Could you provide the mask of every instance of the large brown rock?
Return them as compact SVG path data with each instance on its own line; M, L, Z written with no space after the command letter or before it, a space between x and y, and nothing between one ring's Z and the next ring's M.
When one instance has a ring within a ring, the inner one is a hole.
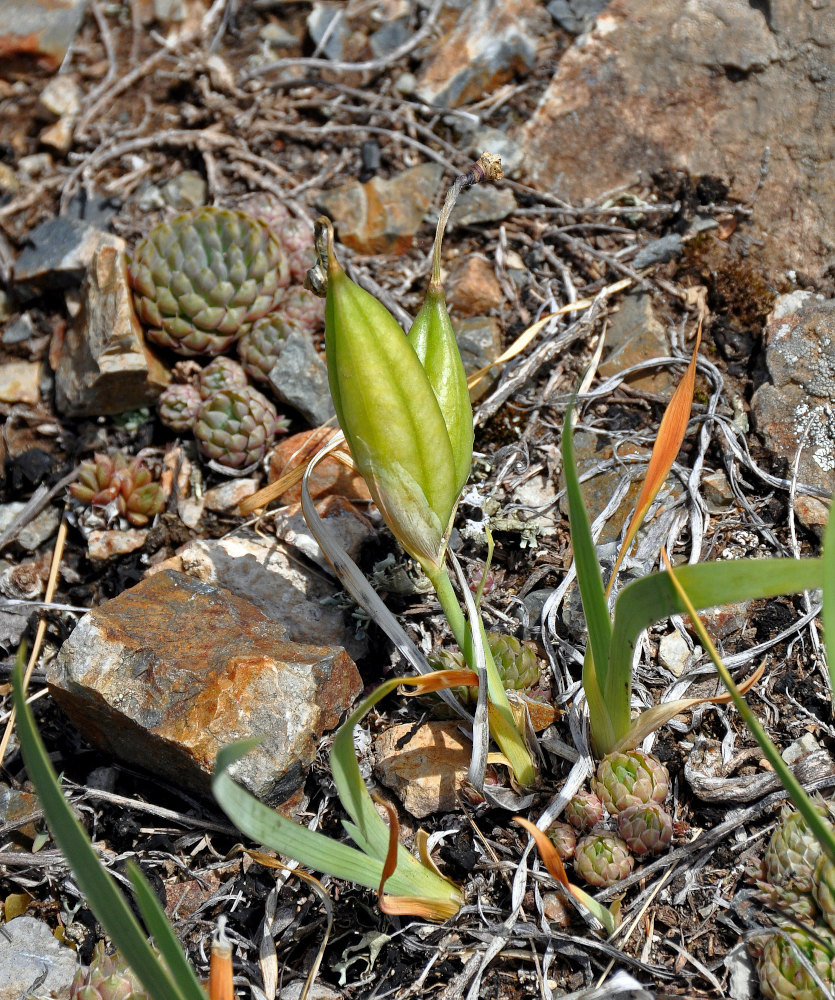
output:
M233 776L257 796L273 803L282 800L302 784L324 731L334 728L363 685L355 665L341 647L304 645L286 641L284 629L245 600L175 572L162 571L85 615L48 670L51 694L88 741L105 752L184 788L207 792L217 751L236 740L260 737L259 747L234 766Z
M56 373L56 406L64 414L70 416L97 416L127 411L154 402L170 380L166 369L147 347L134 311L128 282L124 252L114 246L102 245L95 254L87 271L83 289L82 309L64 341Z
M595 29L565 53L536 113L521 130L529 176L536 185L576 201L595 199L608 190L648 179L653 172L668 170L718 177L729 185L732 196L752 203L752 216L741 232L753 248L760 240L763 263L776 270L797 269L817 278L831 265L835 235L835 115L833 109L835 50L835 22L830 5L774 0L766 5L737 0L615 0L597 19Z

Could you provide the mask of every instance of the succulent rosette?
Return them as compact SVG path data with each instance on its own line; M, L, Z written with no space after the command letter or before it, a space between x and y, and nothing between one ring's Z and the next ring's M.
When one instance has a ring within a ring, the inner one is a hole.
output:
M598 795L607 811L614 816L630 806L653 801L663 805L669 788L669 777L666 767L654 757L639 750L632 750L608 754L599 764L596 778L591 781L593 791Z
M257 319L275 309L289 280L288 258L277 236L265 223L247 214L213 207L204 207L178 215L154 228L138 246L129 264L129 277L134 293L134 305L151 341L187 357L222 354Z
M256 381L269 382L269 373L278 361L288 335L295 325L292 321L285 318L282 313L276 311L256 322L248 332L241 337L237 344L238 356L245 372Z
M593 832L582 837L577 843L574 856L574 867L577 874L589 884L596 887L607 887L613 885L630 874L634 866L634 859L626 844L619 836L606 832L597 833Z
M219 465L232 470L248 469L263 459L278 433L286 431L288 425L285 418L279 417L272 403L258 391L248 385L240 387L235 386L215 393L205 401L195 420L194 433L201 454Z
M93 508L105 508L114 503L116 512L135 527L143 527L165 507L165 497L161 484L155 481L152 473L139 457L129 458L117 451L112 456L104 453L96 453L94 459L81 464L77 481L71 484L69 491L74 499Z
M160 419L164 425L178 433L191 430L202 402L199 390L191 384L174 384L167 387L162 393L157 402L157 406Z
M574 855L577 843L577 838L573 827L569 823L557 821L550 828L547 833L562 861L570 860Z
M247 375L242 366L233 359L226 357L217 357L200 372L198 385L201 400L205 401L218 392L233 388L240 388L248 385Z
M497 667L504 689L521 691L528 690L538 682L540 674L534 643L520 641L517 637L489 632L487 636L488 645ZM465 659L461 651L449 649L441 651L430 658L430 663L437 669L467 669ZM477 688L457 687L452 689L457 698L465 702L474 703L477 696Z
M94 948L92 959L87 971L79 967L71 984L70 993L71 1000L150 1000L149 995L142 988L134 972L129 968L120 954L106 955L104 941L99 941Z
M754 940L758 951L756 962L761 991L768 1000L822 1000L822 991L802 962L800 956L814 969L823 984L830 987L835 986L835 939L826 927L818 924L813 933L790 924L786 924L779 932Z
M790 887L801 892L813 891L815 870L822 853L822 848L801 813L785 807L771 837L765 853L763 865L765 880L773 886ZM827 816L826 805L819 799L813 804L823 817Z
M651 801L630 806L618 813L617 820L620 835L631 851L638 856L649 854L659 854L668 848L672 840L672 819L665 809L656 802Z
M603 821L605 813L603 805L598 795L593 792L582 789L569 801L565 809L565 819L579 832L588 832Z
M322 300L303 287L291 287L283 295L275 311L286 321L294 323L303 330L311 334L318 333L323 330L325 321L325 308Z

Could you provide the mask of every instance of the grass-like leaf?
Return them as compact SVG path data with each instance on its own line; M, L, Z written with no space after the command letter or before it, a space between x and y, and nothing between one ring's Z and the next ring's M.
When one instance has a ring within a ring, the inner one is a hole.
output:
M819 812L768 736L755 714L748 705L718 653L697 613L679 573L668 569L669 583L676 593L684 611L689 614L700 641L709 654L743 721L756 740L798 810L803 816L827 856L835 864L835 832L832 827ZM767 560L772 563L791 560ZM808 560L800 563L817 562L821 560Z
M254 747L254 741L245 741L225 748L218 754L212 784L216 799L231 821L247 836L318 871L377 890L383 878L385 862L389 855L390 830L378 813L363 781L354 751L353 730L365 713L383 697L403 683L424 690L453 686L462 682L459 671L441 671L424 677L391 679L381 685L359 705L337 732L330 756L332 773L342 804L352 821L342 824L356 844L355 848L297 824L264 805L233 781L227 772L230 766ZM384 884L391 898L415 902L411 909L399 909L435 920L444 920L458 912L463 900L459 888L413 857L402 845L398 845L396 866Z
M628 696L619 702L606 702L603 693L608 681L610 646L612 627L589 520L577 475L573 445L573 418L574 406L573 399L567 410L563 427L562 444L563 467L569 511L570 532L578 582L589 638L583 669L583 685L589 709L592 741L596 750L605 752L605 747L614 743L620 730L628 726L630 717Z
M835 695L835 519L830 512L824 538L823 553L824 568L823 573L823 601L822 618L830 684L830 699Z
M22 678L22 658L20 654L12 675L12 684L19 740L28 775L34 786L53 838L66 859L93 912L153 1000L206 1000L205 994L187 962L163 910L148 887L149 898L143 900L143 915L152 913L153 930L157 944L164 954L173 954L173 949L178 950L179 958L169 972L162 966L123 896L102 864L87 836L64 797L57 778L38 733L32 713L26 702ZM140 875L141 884L148 886Z

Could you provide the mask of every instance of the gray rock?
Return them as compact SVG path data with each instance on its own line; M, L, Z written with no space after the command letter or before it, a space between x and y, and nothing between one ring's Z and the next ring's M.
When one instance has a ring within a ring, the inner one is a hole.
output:
M78 963L77 955L72 949L62 944L55 938L49 925L28 915L22 915L2 925L0 955L0 1000L18 1000L29 995L35 987L37 996L51 996L64 1000L70 996L70 988Z
M393 21L372 34L369 39L369 43L375 58L383 58L403 44L408 38L408 19L401 18Z
M344 612L333 603L340 590L322 578L321 574L308 571L283 543L264 544L260 539L248 535L214 540L200 540L189 543L179 555L178 560L183 572L207 584L221 587L248 600L271 620L281 624L291 641L306 643L323 643L342 646L355 658L365 652L365 640L357 640L346 626Z
M63 60L74 38L84 16L88 0L64 0L60 3L50 0L5 0L0 6L0 49L3 53L4 60L15 56L36 57L50 69L57 69Z
M155 401L170 379L165 368L147 347L133 308L127 277L124 246L116 248L108 241L102 243L92 259L82 291L82 308L66 335L56 373L56 408L67 416L95 416L125 412Z
M798 472L799 481L829 491L835 490L835 300L822 301L816 297L804 298L798 309L796 297L790 302L794 312L786 313L787 303L780 297L765 328L766 362L773 383L761 386L754 395L752 405L755 426L773 455L782 463L784 473L789 471L802 444Z
M208 189L207 182L200 174L192 170L185 170L164 184L161 190L162 197L167 204L179 211L184 211L200 207L206 204Z
M316 350L308 333L292 325L283 344L279 359L270 371L269 378L270 386L279 401L296 409L314 426L325 423L334 413L328 382L326 365Z
M59 510L48 506L20 530L16 536L16 542L28 551L33 551L55 534L61 519L61 514ZM13 501L0 506L0 536L6 531L26 506L23 502Z
M683 251L682 237L678 234L671 234L652 241L639 249L631 263L634 269L638 270L661 263L667 262L680 256Z
M5 327L2 334L2 342L6 345L21 343L33 337L37 332L33 321L29 313L25 313L12 323Z
M590 30L598 14L608 6L610 0L552 0L547 4L547 9L556 23L566 31L572 34L578 34Z
M125 249L125 243L121 238L103 232L80 220L60 216L41 223L29 233L26 245L16 259L14 277L18 294L24 298L31 298L48 289L71 287L81 282L87 268L98 251L105 245L123 253Z
M506 188L489 185L472 187L464 191L459 198L450 218L450 228L461 226L500 221L513 213L517 206L513 192Z
M501 354L502 344L501 324L495 317L485 316L478 316L457 321L453 323L457 342L467 374L471 374L491 364ZM489 372L472 393L474 399L480 398L487 390L499 372Z
M327 34L327 40L321 50L323 56L332 60L342 60L344 53L344 46L350 33L345 17L345 11L329 4L315 3L307 19L307 27L311 38L317 46Z
M259 38L270 47L278 49L291 48L296 47L299 43L299 39L294 35L278 23L272 22L263 27L259 33Z
M600 14L593 30L565 52L536 112L517 135L526 150L526 175L540 190L551 190L572 201L596 200L612 190L647 182L654 172L672 171L719 178L729 185L730 196L745 202L758 190L750 216L733 238L743 252L748 245L754 261L770 273L797 269L814 278L822 275L831 264L835 247L835 119L832 114L832 68L835 63L835 20L829 7L778 0L765 4L734 0L618 0ZM760 175L767 149L769 155L764 183ZM577 149L583 149L583 166L577 166Z
M337 539L344 550L353 561L358 561L364 545L376 536L376 530L370 521L365 517L345 498L332 495L316 502L317 513ZM333 575L333 569L322 552L302 512L300 504L294 504L277 511L272 519L276 537L299 551L329 574Z
M603 362L600 366L600 375L608 377L654 357L663 357L669 355L669 346L663 325L656 314L651 295L644 293L635 293L624 296L607 333ZM630 384L650 392L669 393L678 379L665 369L630 376Z
M84 616L47 671L52 697L91 743L103 751L183 787L207 792L217 751L238 739L260 738L259 746L233 767L233 776L258 797L271 802L281 801L302 784L324 731L334 728L363 685L352 659L339 647L288 642L284 629L243 599L179 573L163 570Z
M443 107L454 107L480 99L517 73L528 71L536 64L537 36L541 33L543 11L535 0L476 0L467 5L453 30L442 38L425 61L419 77L418 95L428 104Z

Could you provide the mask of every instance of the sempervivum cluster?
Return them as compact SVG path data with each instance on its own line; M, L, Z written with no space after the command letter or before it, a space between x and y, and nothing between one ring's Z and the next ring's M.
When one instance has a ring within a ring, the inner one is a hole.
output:
M152 341L186 357L222 354L258 319L276 309L289 281L289 260L278 235L262 221L244 213L212 207L203 207L177 216L154 227L137 248L129 264L129 277L134 293L134 306Z
M120 954L106 955L104 941L99 941L95 946L90 966L86 971L80 968L76 973L70 988L70 1000L149 1000L149 996L142 988L134 972L129 968Z
M825 855L819 842L800 813L785 808L768 844L757 883L760 898L779 913L785 914L771 934L754 937L749 943L755 958L762 994L770 1000L815 1000L824 994L809 970L811 966L824 987L835 988L835 864ZM815 801L815 809L831 824L831 814L824 800L819 797Z
M514 636L487 632L488 644L499 674L506 690L528 691L541 679L535 644L530 642L520 640ZM466 669L466 664L463 654L457 650L443 650L429 658L431 665L436 669ZM451 690L461 701L474 702L477 696L476 688L456 687Z
M188 373L190 382L168 386L158 400L159 417L165 425L179 433L189 430L194 434L200 454L224 470L237 471L249 468L263 459L278 434L287 431L288 421L277 413L272 403L248 383L246 373L241 365L227 357L217 357L200 371Z
M194 434L201 454L225 468L236 470L248 469L263 459L279 430L286 430L286 420L281 427L279 417L272 403L250 385L229 387L214 393L204 402L197 415L194 426Z
M600 762L595 778L591 780L592 791L581 790L566 805L565 818L582 837L578 840L574 856L575 871L590 884L599 887L611 885L631 872L637 857L661 853L669 847L672 839L672 819L663 806L669 787L669 776L663 764L655 758L638 750L610 754ZM607 812L617 824L617 835L603 825Z
M279 313L273 313L256 322L249 331L241 337L237 345L238 356L245 372L254 380L260 382L268 382L270 372L277 362L285 342L294 324Z
M112 454L96 453L93 459L82 463L77 481L71 484L69 490L72 497L80 503L94 509L104 510L112 505L113 513L125 518L132 526L143 527L165 508L165 496L161 484L154 480L153 474L139 457L128 458L119 451Z

